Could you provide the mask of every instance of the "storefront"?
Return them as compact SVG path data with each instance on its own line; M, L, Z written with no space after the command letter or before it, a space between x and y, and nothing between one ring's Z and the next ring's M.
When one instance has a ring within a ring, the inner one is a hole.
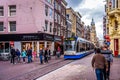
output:
M35 52L39 53L39 49L42 48L47 48L51 49L52 52L54 49L54 36L49 34L43 33L31 33L29 34L0 34L0 53L5 53L5 52L9 53L10 51L10 46L13 45L14 45L15 49L19 49L21 52L23 49L27 50L29 46L30 47L31 47L33 51L37 51Z

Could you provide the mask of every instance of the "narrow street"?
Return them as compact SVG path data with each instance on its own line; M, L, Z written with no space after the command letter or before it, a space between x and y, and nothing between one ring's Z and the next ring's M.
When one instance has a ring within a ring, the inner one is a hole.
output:
M96 80L96 76L93 69L92 69L91 65L91 61L92 57L94 54L90 55L87 56L87 57L77 60L73 62L58 69L39 78L36 80ZM119 65L120 61L120 58L114 58L114 62L112 66L111 67L111 73L110 80L120 80L120 75L119 77L120 73L120 69L119 71L120 63Z

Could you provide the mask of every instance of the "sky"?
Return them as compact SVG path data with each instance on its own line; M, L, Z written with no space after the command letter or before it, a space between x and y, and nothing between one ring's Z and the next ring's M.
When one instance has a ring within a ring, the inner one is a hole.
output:
M103 16L105 15L105 11L104 6L105 2L104 1L106 0L66 0L66 1L68 4L67 8L68 7L72 7L74 11L76 11L80 13L82 17L82 21L86 24L84 25L90 25L93 17L94 20L96 29L97 37L100 39L98 40L103 40Z

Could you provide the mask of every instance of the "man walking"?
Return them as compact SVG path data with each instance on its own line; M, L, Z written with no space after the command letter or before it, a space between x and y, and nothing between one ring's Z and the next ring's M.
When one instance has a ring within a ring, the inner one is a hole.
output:
M97 80L104 80L104 74L103 76L104 70L104 65L106 65L107 68L107 61L106 60L104 56L100 53L100 49L98 48L96 48L96 54L93 56L91 64L92 64L93 69L95 69L95 73L96 73ZM106 68L106 70L108 69Z
M14 46L11 46L10 55L11 53L11 63L13 63L14 65L15 61L16 51L15 52Z
M108 67L108 71L105 71L104 69L104 74L105 80L108 79L109 80L110 72L110 65L112 64L113 60L112 51L108 48L110 47L105 44L101 51L101 52L105 57L105 58L107 61Z

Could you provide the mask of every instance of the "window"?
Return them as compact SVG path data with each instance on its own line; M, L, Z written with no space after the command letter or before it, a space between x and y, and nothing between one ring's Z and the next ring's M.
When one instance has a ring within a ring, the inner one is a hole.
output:
M51 19L53 16L53 11L50 7L49 11L49 15Z
M45 21L45 31L47 31L48 25L48 21Z
M116 0L116 8L118 8L118 0Z
M11 31L16 31L16 21L11 21L9 22L10 30Z
M2 6L0 6L0 16L4 16L4 10Z
M0 22L0 31L4 31L2 30L4 29L3 22Z
M59 12L61 12L61 8L60 4L58 4L58 8Z
M60 36L60 26L58 26L58 36Z
M52 32L52 23L50 23L50 32Z
M13 16L16 15L16 5L13 5L9 6L9 16Z
M54 7L57 11L57 8L58 4L56 0L54 3Z
M55 22L57 22L57 13L55 13Z
M47 0L48 2L52 4L52 0Z
M60 15L58 15L58 22L60 25L61 20L60 22Z
M115 30L119 29L118 28L118 22L115 20L114 24L115 22Z
M45 15L48 16L48 7L49 6L45 5Z

